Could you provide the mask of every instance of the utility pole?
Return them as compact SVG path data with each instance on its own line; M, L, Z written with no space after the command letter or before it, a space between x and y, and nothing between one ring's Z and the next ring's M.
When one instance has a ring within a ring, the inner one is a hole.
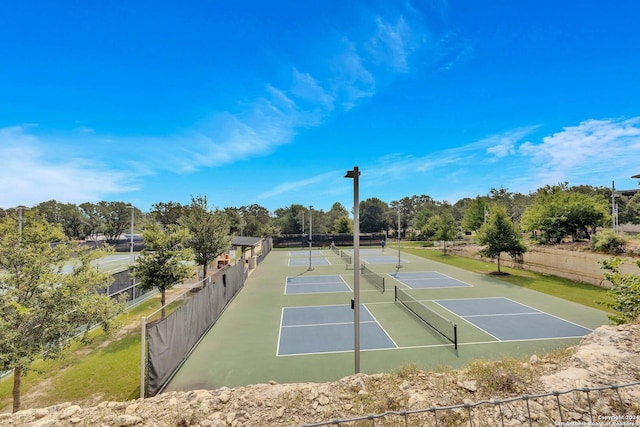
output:
M616 201L616 197L617 195L615 191L615 184L613 180L612 183L612 224L614 233L618 233L619 225L618 213L618 209Z

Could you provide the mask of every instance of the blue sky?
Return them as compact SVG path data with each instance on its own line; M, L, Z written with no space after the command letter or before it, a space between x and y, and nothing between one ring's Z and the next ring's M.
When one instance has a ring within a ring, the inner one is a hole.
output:
M52 199L64 202L122 200L148 211L154 202L189 202L191 195L206 195L215 208L258 204L270 210L298 203L327 211L335 201L350 209L353 199L353 181L342 178L347 170L360 167L360 199L376 197L388 202L407 196L424 194L452 202L502 187L525 194L547 184L610 186L614 180L618 189L638 188L638 180L629 178L640 172L640 37L637 27L640 3L630 0L565 2L551 1L394 1L390 0L301 2L287 1L117 1L26 0L2 4L0 14L0 207L28 206Z

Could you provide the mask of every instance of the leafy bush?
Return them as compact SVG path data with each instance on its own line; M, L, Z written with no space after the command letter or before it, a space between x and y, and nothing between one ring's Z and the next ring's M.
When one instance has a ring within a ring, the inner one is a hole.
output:
M617 234L611 229L607 229L591 236L590 245L591 249L597 252L601 252L613 254L620 254L624 252L625 244L625 239L621 236Z
M606 305L612 309L617 313L608 316L610 320L616 324L630 323L635 321L640 318L640 275L636 274L620 273L620 265L624 262L618 258L612 258L611 260L601 260L602 269L605 270L604 276L612 285L609 294L614 298L614 302ZM638 267L640 267L640 261L637 261Z

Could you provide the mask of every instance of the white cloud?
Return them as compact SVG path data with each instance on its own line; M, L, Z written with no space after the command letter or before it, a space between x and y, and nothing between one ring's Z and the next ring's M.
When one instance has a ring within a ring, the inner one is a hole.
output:
M332 171L334 172L329 172L305 179L282 183L271 190L258 195L258 199L262 200L272 198L277 196L295 191L299 191L319 183L325 183L330 179L332 179L338 176L338 172Z
M520 141L529 135L539 127L536 126L529 126L508 131L492 135L477 142L479 146L488 146L486 152L492 156L488 161L494 161L505 157L514 155L517 153L516 146Z
M543 138L540 144L529 142L524 143L519 150L522 155L529 158L532 163L537 167L537 175L550 183L562 182L576 176L596 175L600 173L608 173L615 177L616 171L623 168L637 165L637 160L640 156L640 116L629 119L621 119L599 120L592 119L582 122L577 126L565 127L562 131Z
M76 158L65 160L56 159L39 139L28 133L26 128L18 126L0 129L0 182L3 182L3 190L0 196L0 207L9 207L22 204L28 206L52 199L69 203L78 203L101 200L107 195L137 190L136 186L129 184L131 177L120 171L110 170L92 160Z
M359 101L364 98L368 98L374 95L376 90L376 81L374 77L366 67L356 45L352 41L345 40L344 50L333 59L332 64L332 77L333 89L344 110L349 110L356 106Z
M155 143L166 147L173 154L158 164L177 166L180 172L190 173L204 166L218 166L249 158L268 155L282 145L292 142L297 132L302 129L321 125L331 113L347 111L376 94L376 76L368 61L361 53L367 51L388 65L394 73L407 71L407 58L416 44L409 40L414 32L401 16L393 25L376 17L376 33L368 39L368 43L360 44L344 36L331 55L328 63L317 65L315 72L303 71L293 65L291 83L278 86L270 83L265 84L264 94L246 105L245 110L237 114L217 113L198 132L166 142L159 141ZM318 79L314 75L324 75L324 79ZM191 147L187 149L174 147Z
M371 54L375 62L382 65L386 65L398 72L405 73L409 71L409 67L408 58L411 52L416 48L415 43L412 38L412 30L401 15L394 24L384 22L379 16L376 21L377 27L377 32L365 46L366 50Z
M293 73L293 81L291 91L294 97L298 100L309 103L314 108L319 108L328 112L334 109L334 95L330 93L322 87L319 81L314 78L311 74L301 72L294 68Z

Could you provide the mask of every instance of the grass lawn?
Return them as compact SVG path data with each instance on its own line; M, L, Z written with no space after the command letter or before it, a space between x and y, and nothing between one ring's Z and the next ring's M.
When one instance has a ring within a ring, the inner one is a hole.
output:
M159 308L159 294L122 316L121 321L124 326L116 337L107 338L100 328L91 332L91 341L88 345L76 341L59 359L35 362L22 382L22 409L44 407L69 401L85 406L89 406L101 401L124 401L140 397L140 322L142 316L147 316ZM602 302L611 301L606 289L553 276L508 268L501 269L509 275L497 276L500 280L549 294L595 308L610 311ZM498 270L494 264L452 255L442 255L441 251L421 247L421 242L402 242L402 250L408 253L482 274L489 274ZM8 377L0 382L0 413L11 412L13 377ZM169 310L176 308L176 303Z
M85 405L89 405L102 401L124 401L140 397L140 323L142 317L158 309L160 305L158 294L122 315L120 319L123 326L115 337L107 338L101 328L90 331L90 343L74 342L63 354L60 358L52 360L38 360L32 364L26 377L22 378L22 409L44 407L70 401ZM0 382L0 413L11 412L13 377L9 376Z

